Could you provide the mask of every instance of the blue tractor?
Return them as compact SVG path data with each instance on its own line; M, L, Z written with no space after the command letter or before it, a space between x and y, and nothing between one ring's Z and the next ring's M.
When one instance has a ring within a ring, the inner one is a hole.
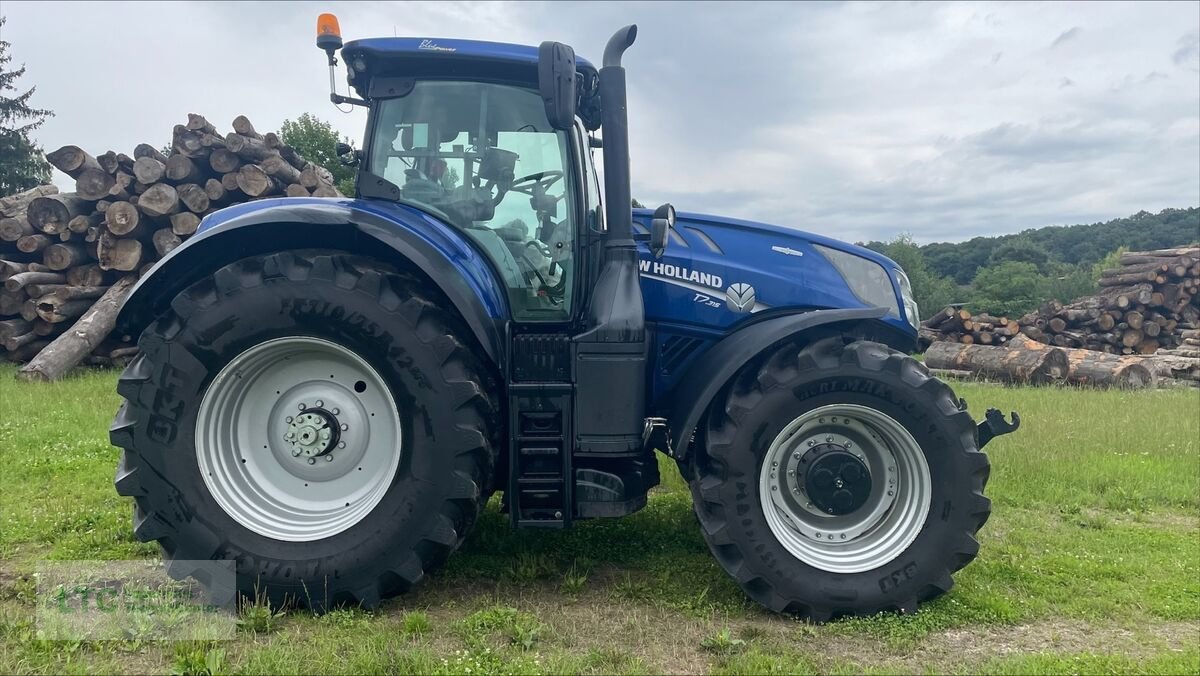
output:
M698 523L716 558L748 595L768 608L818 621L839 615L915 610L919 602L943 593L979 549L974 535L989 517L987 441L1011 428L998 416L977 426L953 391L912 358L919 315L906 275L893 261L869 250L795 229L660 208L631 210L624 52L634 43L636 27L621 28L607 43L599 69L560 42L534 47L452 39L378 38L342 43L335 18L323 14L317 32L333 75L339 49L352 92L331 99L370 111L362 150L339 147L344 161L358 167L354 198L281 198L238 205L207 216L194 238L168 255L132 292L118 319L126 331L140 332L140 353L118 381L124 404L111 429L111 442L124 450L115 481L119 494L133 497L135 536L159 542L168 561L234 561L239 591L322 609L346 603L369 607L410 588L460 546L494 492L516 527L565 528L580 520L628 515L642 508L660 477L656 451L671 457L691 487ZM603 149L603 192L592 156Z

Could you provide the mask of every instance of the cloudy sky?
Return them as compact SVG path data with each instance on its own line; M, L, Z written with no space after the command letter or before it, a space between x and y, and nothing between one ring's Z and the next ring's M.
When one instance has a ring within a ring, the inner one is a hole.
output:
M766 3L295 3L55 3L6 0L0 6L15 59L29 67L23 84L38 86L35 103L57 112L36 136L47 149L75 143L97 154L111 148L129 153L138 142L166 144L172 126L199 111L224 129L236 114L247 114L260 130L275 129L283 119L312 111L360 141L364 114L342 115L329 104L324 56L313 46L315 17L322 11L336 11L346 38L398 35L471 38L537 44L546 38L566 42L596 61L610 32L626 22L639 24L639 40L628 54L635 196L649 205L671 200L678 208L779 223L853 240L886 239L907 231L922 241L957 240L1045 225L1095 222L1147 210L1200 205L1200 3L888 3L884 4Z

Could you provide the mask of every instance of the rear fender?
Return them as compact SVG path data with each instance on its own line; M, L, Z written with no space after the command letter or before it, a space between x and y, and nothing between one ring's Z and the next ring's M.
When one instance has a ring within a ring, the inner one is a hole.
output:
M666 410L673 444L672 455L684 466L691 452L691 439L704 414L720 390L753 359L773 346L817 328L835 329L851 335L858 334L887 341L887 334L872 335L871 326L885 326L876 321L882 319L888 312L887 307L815 310L771 318L748 325L724 337L694 361L666 398Z
M483 351L499 369L503 369L503 337L508 308L504 287L498 283L489 261L456 229L416 210L397 205L355 200L335 200L293 198L244 204L212 215L197 234L167 255L131 290L117 319L117 330L136 336L168 307L175 295L226 264L251 256L296 249L320 249L368 256L422 276L450 302L468 326Z

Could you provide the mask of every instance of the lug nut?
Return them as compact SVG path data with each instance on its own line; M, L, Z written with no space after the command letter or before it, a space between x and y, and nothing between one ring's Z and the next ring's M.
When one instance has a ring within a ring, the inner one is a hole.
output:
M285 440L290 440L294 439L295 434L291 432L287 432L284 436Z
M339 450L340 449L344 449L346 447L346 443L345 442L340 442L338 445Z
M315 464L316 461L315 458L309 457L308 460L308 464L313 465L311 464Z
M293 421L293 417L291 416L287 416L284 420L288 423L292 423Z
M306 408L306 404L302 403L298 404L298 409L301 410L305 410Z
M314 403L318 407L323 407L324 403L323 400L318 400Z
M292 455L297 458L300 454L300 450L296 449L292 449Z
M815 445L815 440L809 440L807 443L808 446L811 447Z
M344 423L342 423L341 426L341 430L344 431L348 430L348 424Z
M333 408L331 412L332 412L332 414L336 416L336 415L340 414L340 410L337 408Z
M325 459L327 462L331 462L334 459L332 455L327 455L326 454Z

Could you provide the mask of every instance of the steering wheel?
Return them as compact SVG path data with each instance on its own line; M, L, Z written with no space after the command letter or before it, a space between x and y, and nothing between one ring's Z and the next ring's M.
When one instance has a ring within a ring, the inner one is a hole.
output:
M546 190L556 183L564 177L564 172L556 170L550 170L532 174L513 181L508 190L510 190L533 196L536 194L544 194Z

